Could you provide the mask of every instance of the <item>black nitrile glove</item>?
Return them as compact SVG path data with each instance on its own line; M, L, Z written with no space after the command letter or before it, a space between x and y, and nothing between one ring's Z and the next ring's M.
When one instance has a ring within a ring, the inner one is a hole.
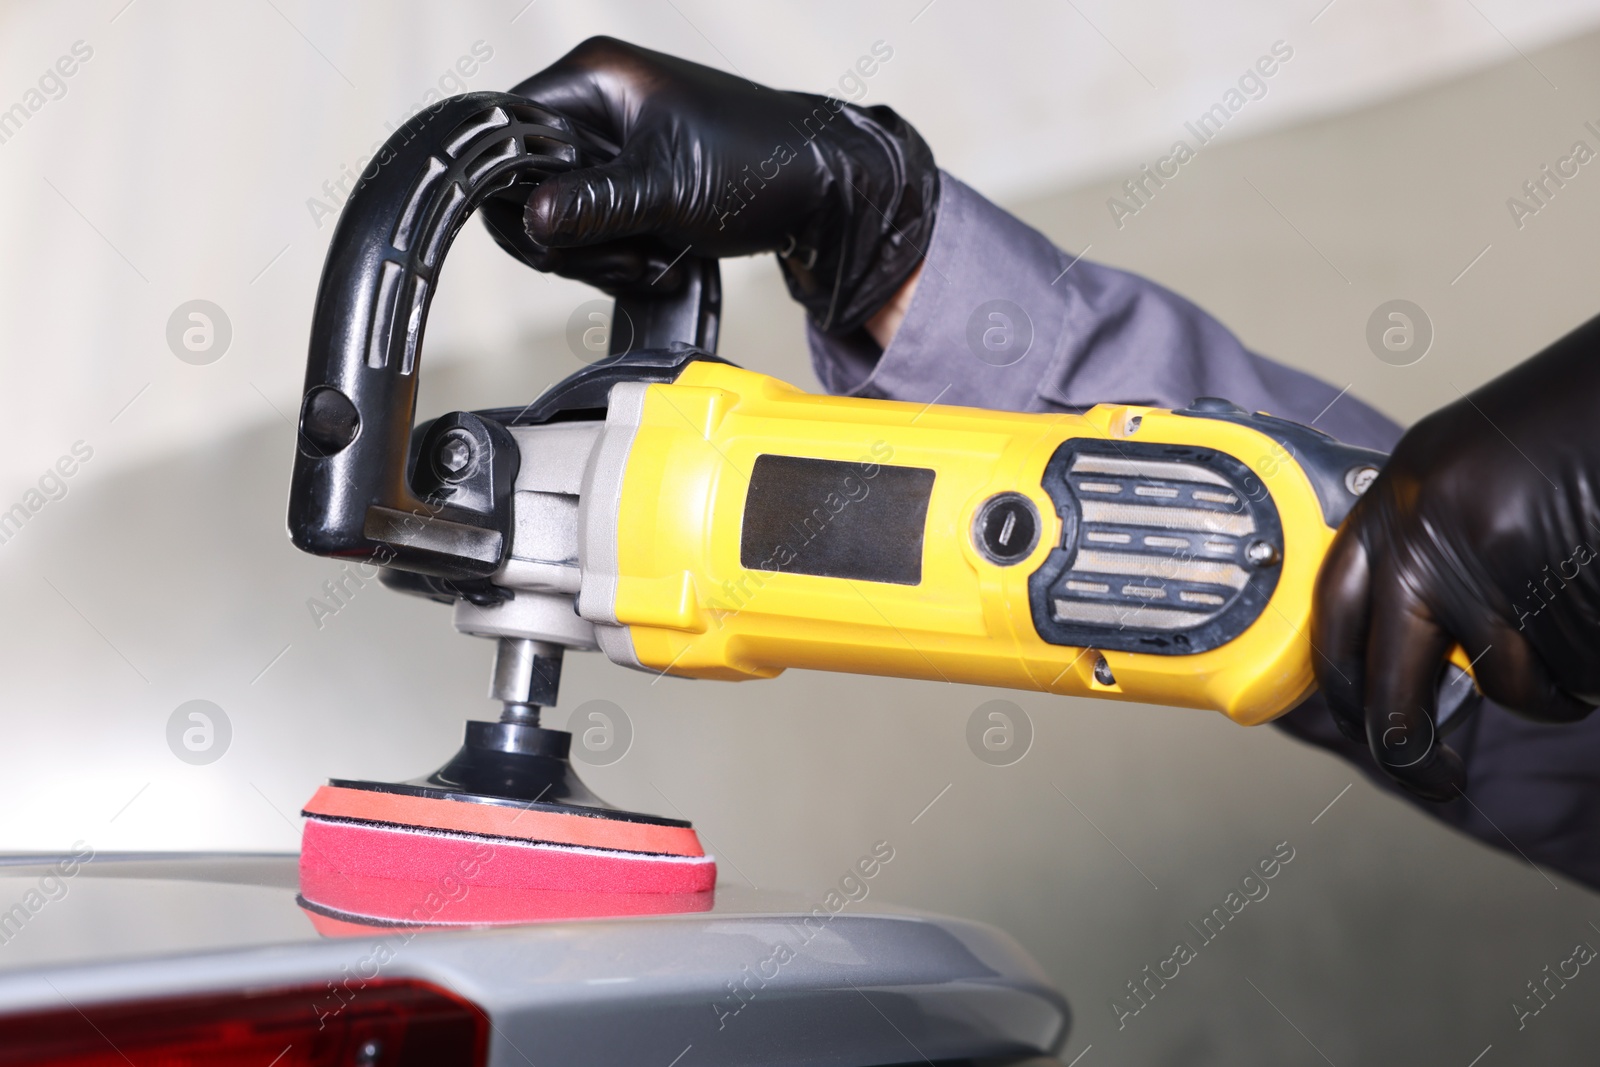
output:
M1600 376L1600 321L1597 317L1527 361L1416 424L1403 436L1387 465L1344 522L1322 567L1315 595L1313 630L1319 680L1341 730L1354 740L1364 736L1380 766L1407 789L1427 799L1452 800L1466 784L1461 760L1435 738L1435 691L1441 663L1453 642L1464 646L1484 695L1529 719L1566 723L1585 717L1600 701Z
M563 114L620 149L614 160L549 178L529 197L523 221L527 237L539 247L529 258L533 266L592 283L611 293L645 292L681 253L718 257L776 251L791 292L821 329L840 335L854 330L890 299L920 262L934 223L938 176L930 150L914 129L887 107L858 108L833 98L773 90L717 70L601 36L585 41L549 68L518 85L513 92Z

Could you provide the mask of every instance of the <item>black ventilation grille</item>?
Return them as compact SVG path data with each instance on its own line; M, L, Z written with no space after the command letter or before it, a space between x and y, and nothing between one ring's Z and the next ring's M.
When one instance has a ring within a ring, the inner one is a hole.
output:
M1283 536L1277 509L1261 481L1235 458L1211 449L1122 441L1070 441L1060 446L1047 465L1042 481L1063 522L1062 539L1030 581L1030 601L1036 629L1047 642L1078 647L1175 655L1193 654L1219 647L1243 633L1262 613L1276 586L1282 568Z

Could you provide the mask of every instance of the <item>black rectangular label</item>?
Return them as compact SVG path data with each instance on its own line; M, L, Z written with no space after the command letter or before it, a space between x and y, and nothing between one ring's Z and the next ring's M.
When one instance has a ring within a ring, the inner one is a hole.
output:
M748 570L775 571L906 585L919 585L927 511L936 473L933 469L882 465L873 461L849 462L763 454L755 460L744 512L741 536L741 565Z

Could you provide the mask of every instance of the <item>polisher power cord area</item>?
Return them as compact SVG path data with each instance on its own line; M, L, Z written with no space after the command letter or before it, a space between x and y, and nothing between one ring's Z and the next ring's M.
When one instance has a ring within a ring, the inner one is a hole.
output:
M617 664L680 676L734 680L771 677L790 667L942 680L1212 709L1250 725L1288 711L1314 687L1308 627L1314 578L1335 529L1386 457L1212 397L1175 411L1108 403L1081 415L1029 414L813 395L715 357L720 292L716 262L684 256L645 296L617 299L608 358L582 369L525 406L450 414L413 429L424 322L447 248L475 209L504 248L527 260L521 206L544 176L603 160L615 151L553 112L516 96L478 92L448 99L411 120L390 140L345 206L331 243L316 304L289 513L293 542L310 553L379 562L387 586L454 604L456 629L499 642L490 694L504 705L498 722L469 722L464 748L433 775L403 783L331 781L308 804L302 871L336 897L339 877L420 877L462 864L487 842L501 851L480 877L502 887L541 892L692 894L710 889L716 872L688 823L610 809L585 789L566 761L570 735L539 726L539 707L554 704L564 651L598 649Z

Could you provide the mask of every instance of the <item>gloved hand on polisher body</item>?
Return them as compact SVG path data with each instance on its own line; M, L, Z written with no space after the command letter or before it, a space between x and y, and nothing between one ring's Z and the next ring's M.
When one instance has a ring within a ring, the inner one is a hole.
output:
M840 335L855 330L895 294L920 263L933 223L939 179L930 150L914 129L887 107L859 108L834 98L769 89L736 76L608 38L596 36L512 90L576 121L619 147L616 159L549 178L529 197L523 221L527 237L538 246L532 265L594 284L614 294L647 291L680 254L720 257L776 251L791 292L821 329Z
M1527 361L1416 424L1402 437L1387 465L1344 522L1323 565L1316 592L1313 630L1319 680L1341 730L1353 739L1365 737L1380 766L1407 789L1429 799L1452 800L1465 784L1461 760L1436 738L1433 716L1440 662L1454 642L1466 649L1482 692L1505 707L1538 722L1573 722L1600 703L1600 432L1600 321L1597 317Z

